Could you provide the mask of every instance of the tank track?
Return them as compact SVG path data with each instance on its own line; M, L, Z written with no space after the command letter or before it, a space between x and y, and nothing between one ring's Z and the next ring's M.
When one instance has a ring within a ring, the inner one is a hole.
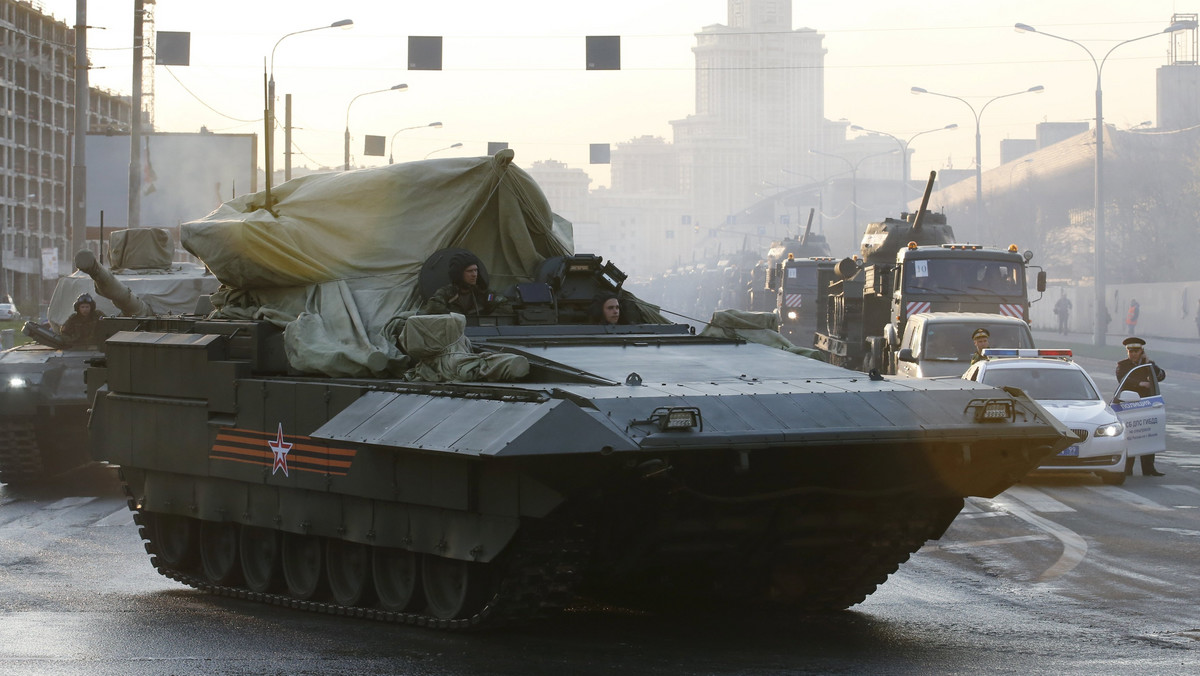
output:
M863 601L930 539L938 535L939 522L945 515L933 505L899 507L892 511L881 513L879 526L861 530L846 537L846 541L857 541L860 547L838 547L826 548L826 554L814 568L814 578L821 582L803 605L804 610L822 612L846 609ZM870 550L865 552L861 550L862 543L869 543ZM953 509L953 514L957 514L960 508Z
M43 477L45 470L41 450L38 444L34 422L30 420L9 420L0 420L0 482L14 486L33 482Z
M577 538L563 537L560 529L523 523L519 539L506 555L502 570L503 575L496 594L474 615L463 619L445 620L411 612L395 612L374 608L340 605L327 601L305 601L281 593L262 593L239 587L214 584L200 575L167 567L160 560L145 513L140 511L127 485L123 482L128 504L152 564L161 575L207 593L312 612L361 618L449 631L464 631L509 625L544 618L564 608L573 601L580 577L579 572L586 552Z

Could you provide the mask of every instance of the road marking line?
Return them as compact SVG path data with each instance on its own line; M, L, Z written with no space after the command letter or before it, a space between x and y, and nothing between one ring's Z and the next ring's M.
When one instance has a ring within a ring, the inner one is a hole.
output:
M986 512L960 513L959 518L966 520L1000 516L1006 515L1006 512L992 511Z
M63 498L47 506L46 509L51 510L55 510L66 509L86 504L95 500L97 498L93 497L73 497Z
M1165 485L1164 488L1200 495L1200 489L1194 486L1188 485Z
M1045 534L1035 534L1033 535L1015 536L1011 537L967 542L959 542L943 544L930 544L923 547L922 550L929 549L948 551L954 551L977 547L1005 545L1015 543L1031 541L1043 541L1051 538Z
M995 501L1014 516L1044 531L1059 540L1063 546L1063 552L1058 560L1034 581L1039 582L1046 582L1054 580L1072 570L1083 560L1088 550L1087 542L1081 536L1062 525L1036 515L1022 507L1020 503L1012 500L1002 501L1003 493Z
M1014 485L1005 491L1001 497L1006 495L1015 499L1029 507L1032 511L1048 513L1059 512L1074 512L1075 510L1040 490L1027 485Z
M1194 537L1200 537L1200 531L1176 528L1162 527L1153 527L1152 530L1163 532L1172 533Z
M133 524L133 513L126 507L122 507L111 514L103 518L92 524L93 527L124 526Z
M1109 498L1121 501L1143 510L1152 511L1170 511L1170 507L1164 506L1129 490L1113 486L1086 486L1086 488Z

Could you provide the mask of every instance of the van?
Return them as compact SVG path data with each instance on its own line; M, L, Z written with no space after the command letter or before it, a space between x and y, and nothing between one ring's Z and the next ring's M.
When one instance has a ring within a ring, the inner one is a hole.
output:
M921 378L940 376L961 376L970 365L975 351L972 335L978 328L985 328L990 332L989 346L995 348L1035 348L1029 325L1023 319L997 314L956 312L917 313L909 317L897 353L896 375Z

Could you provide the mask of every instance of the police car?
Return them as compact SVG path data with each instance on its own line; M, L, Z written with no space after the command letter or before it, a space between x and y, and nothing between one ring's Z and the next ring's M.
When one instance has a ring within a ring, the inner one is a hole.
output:
M1125 480L1124 468L1126 456L1157 451L1145 450L1161 443L1165 448L1165 416L1160 395L1156 405L1153 397L1145 398L1121 385L1111 403L1102 396L1094 380L1074 361L1070 349L984 349L983 354L987 359L972 365L962 377L996 387L1015 387L1022 390L1073 431L1081 439L1055 456L1045 459L1036 471L1096 473L1106 484L1121 485Z

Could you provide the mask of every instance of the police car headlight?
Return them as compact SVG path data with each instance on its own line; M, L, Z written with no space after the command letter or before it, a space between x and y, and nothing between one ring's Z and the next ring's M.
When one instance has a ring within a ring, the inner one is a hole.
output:
M26 380L18 376L12 376L8 381L8 385L10 389L19 389L23 388L28 384Z
M1115 422L1109 424L1101 425L1096 428L1095 433L1095 437L1115 437L1120 435L1123 431L1123 424L1120 422Z
M787 318L790 320L796 320L798 316L797 312L793 310L787 313Z

